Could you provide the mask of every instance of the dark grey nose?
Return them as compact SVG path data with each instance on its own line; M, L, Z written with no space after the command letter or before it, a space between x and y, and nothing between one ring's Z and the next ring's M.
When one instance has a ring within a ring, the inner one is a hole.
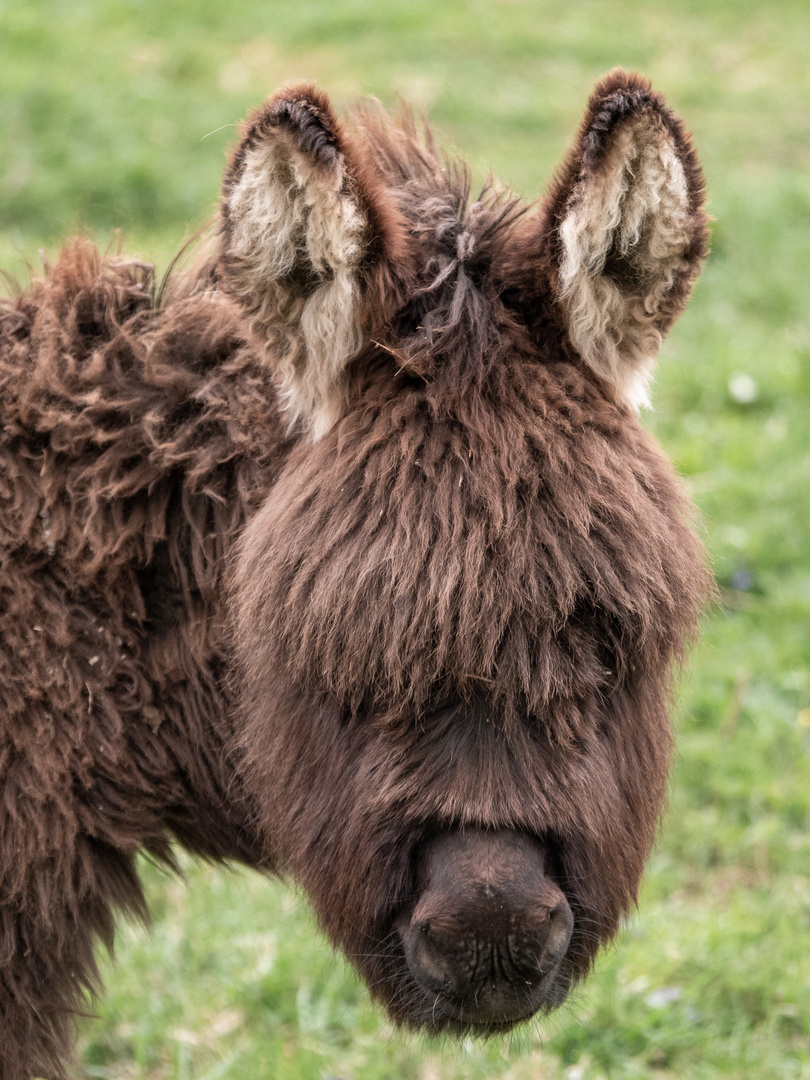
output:
M433 1000L433 1008L457 1020L486 1025L510 1024L529 1017L544 1004L556 1004L555 981L573 932L573 916L563 893L545 872L543 848L537 840L510 830L467 829L441 835L425 847L419 862L419 899L409 919L399 927L408 966L415 981Z

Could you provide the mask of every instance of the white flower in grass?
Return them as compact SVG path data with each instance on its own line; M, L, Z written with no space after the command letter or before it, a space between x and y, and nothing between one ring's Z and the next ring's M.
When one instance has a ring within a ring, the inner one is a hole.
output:
M752 376L744 372L736 372L729 377L728 384L729 394L734 401L739 404L751 404L757 400L759 396L759 388L757 383Z

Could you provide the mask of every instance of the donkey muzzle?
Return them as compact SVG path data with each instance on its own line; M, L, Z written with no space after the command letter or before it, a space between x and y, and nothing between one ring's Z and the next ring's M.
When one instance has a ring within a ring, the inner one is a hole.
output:
M420 852L417 871L418 900L410 915L401 918L398 928L410 974L423 992L431 998L433 1015L488 1027L510 1026L533 1015L539 1008L559 1003L560 994L558 975L573 932L573 916L561 888L545 873L545 851L539 840L512 830L467 828L442 834L428 842Z

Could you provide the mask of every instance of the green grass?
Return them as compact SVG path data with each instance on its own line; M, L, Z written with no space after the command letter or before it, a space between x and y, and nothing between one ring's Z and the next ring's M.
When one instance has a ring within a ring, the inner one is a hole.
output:
M115 0L0 0L0 265L17 271L78 227L106 242L116 227L128 234L128 248L164 264L184 237L214 210L226 148L247 108L286 79L315 78L341 103L370 92L392 105L398 93L427 109L446 141L463 149L480 178L490 168L530 198L542 191L577 124L592 81L616 63L635 67L651 77L692 127L705 165L715 223L713 254L686 315L664 347L650 424L676 462L699 506L722 595L683 680L678 711L679 749L670 809L636 916L586 987L546 1024L490 1045L438 1045L393 1033L341 959L330 954L293 891L254 876L187 864L188 888L144 866L156 922L153 934L123 926L99 1017L81 1028L87 1074L108 1080L380 1080L660 1078L810 1078L810 141L810 13L805 0L687 0L678 4L621 0L446 0L320 0L283 4L275 0Z

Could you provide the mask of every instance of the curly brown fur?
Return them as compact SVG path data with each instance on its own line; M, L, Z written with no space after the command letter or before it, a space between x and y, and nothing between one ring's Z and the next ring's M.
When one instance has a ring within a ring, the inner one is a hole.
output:
M671 669L691 633L709 581L684 497L666 460L623 402L623 350L595 358L580 346L579 308L561 286L566 213L588 234L579 206L601 203L593 185L621 149L669 163L648 185L685 227L657 246L654 208L629 187L619 201L647 223L606 251L587 259L587 295L609 295L613 345L635 334L641 282L653 297L647 319L659 337L682 307L706 245L698 162L679 122L639 78L615 73L595 93L576 149L545 204L529 208L491 185L472 202L465 168L447 164L407 116L395 122L370 105L339 124L325 96L309 86L283 89L249 120L225 177L218 254L158 290L148 266L101 256L87 241L73 241L46 275L0 307L0 552L0 1074L5 1080L64 1075L72 1021L98 983L93 941L112 942L115 910L147 916L132 860L141 849L171 865L173 839L199 855L288 872L308 891L321 924L399 1023L488 1033L515 1021L490 1010L479 1024L427 991L404 946L425 888L426 861L483 851L498 862L498 835L574 914L571 944L531 1002L531 1011L558 1005L634 902L664 796L670 747L667 707ZM541 910L518 940L540 942Z
M146 913L132 862L138 849L171 862L170 835L201 854L257 861L258 852L224 757L229 736L223 674L229 662L222 645L222 573L234 539L283 458L284 444L269 376L246 347L240 321L228 303L201 290L204 281L188 282L164 309L154 307L152 273L141 265L104 261L87 242L75 241L50 273L0 312L0 398L3 402L0 614L2 699L0 754L3 806L0 816L0 1076L59 1075L71 1010L82 1010L85 989L96 986L93 935L112 942L112 907Z

